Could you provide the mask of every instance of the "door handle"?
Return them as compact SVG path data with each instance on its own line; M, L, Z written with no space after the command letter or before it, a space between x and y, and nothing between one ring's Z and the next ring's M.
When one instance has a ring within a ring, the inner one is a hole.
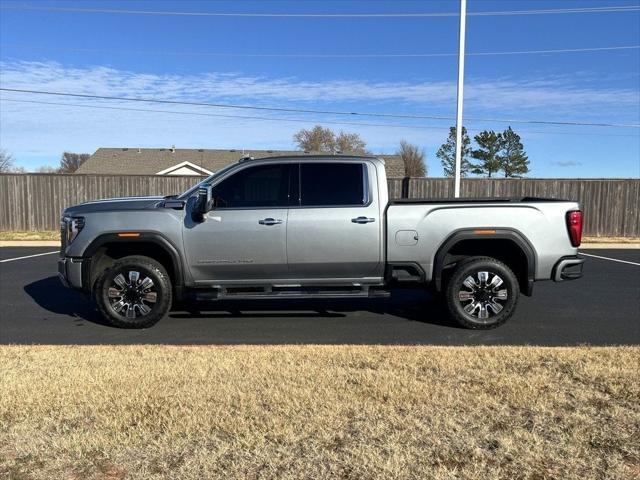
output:
M280 219L269 218L271 217L263 219L262 219L258 221L259 224L264 225L272 225L281 224L284 222Z
M354 223L362 224L371 223L375 221L375 220L376 219L363 216L358 216L360 217L353 218L350 220Z

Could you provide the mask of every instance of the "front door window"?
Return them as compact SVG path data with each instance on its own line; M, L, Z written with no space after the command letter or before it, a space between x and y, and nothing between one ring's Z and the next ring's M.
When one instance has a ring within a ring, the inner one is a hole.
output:
M265 165L247 168L233 175L214 187L213 193L215 209L285 207L289 206L290 174L290 166L286 164L278 165Z

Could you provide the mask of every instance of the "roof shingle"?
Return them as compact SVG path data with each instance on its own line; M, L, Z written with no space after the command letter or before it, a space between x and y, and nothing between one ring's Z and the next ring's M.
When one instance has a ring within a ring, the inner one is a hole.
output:
M276 156L298 156L307 154L302 151L270 150L247 150L155 148L100 148L74 173L81 174L142 175L153 175L184 162L188 162L213 173L247 155L256 158ZM404 177L404 165L401 158L397 155L375 155L385 160L388 177Z

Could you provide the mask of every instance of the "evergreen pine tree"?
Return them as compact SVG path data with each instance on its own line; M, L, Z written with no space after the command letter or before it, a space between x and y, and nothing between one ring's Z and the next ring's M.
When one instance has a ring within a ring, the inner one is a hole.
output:
M440 158L444 170L445 176L453 177L455 174L455 161L456 139L456 127L450 127L449 135L446 142L440 147L436 154L437 157ZM470 140L466 128L462 127L461 171L460 169L461 177L463 177L470 173L474 167L471 163L468 158L471 153Z
M500 168L503 172L505 178L512 177L517 178L529 172L529 161L519 135L514 132L510 126L502 133L503 141L503 147L499 158Z
M480 164L475 167L472 173L484 174L490 179L493 173L500 171L500 153L504 146L502 134L486 130L473 137L479 148L472 151L472 157L480 161Z

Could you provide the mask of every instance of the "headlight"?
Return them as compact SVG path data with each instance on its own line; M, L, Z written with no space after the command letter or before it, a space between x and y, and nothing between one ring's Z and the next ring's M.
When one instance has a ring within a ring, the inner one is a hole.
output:
M83 228L84 228L85 222L83 217L65 217L63 221L66 225L66 240L65 244L68 246L72 243Z

